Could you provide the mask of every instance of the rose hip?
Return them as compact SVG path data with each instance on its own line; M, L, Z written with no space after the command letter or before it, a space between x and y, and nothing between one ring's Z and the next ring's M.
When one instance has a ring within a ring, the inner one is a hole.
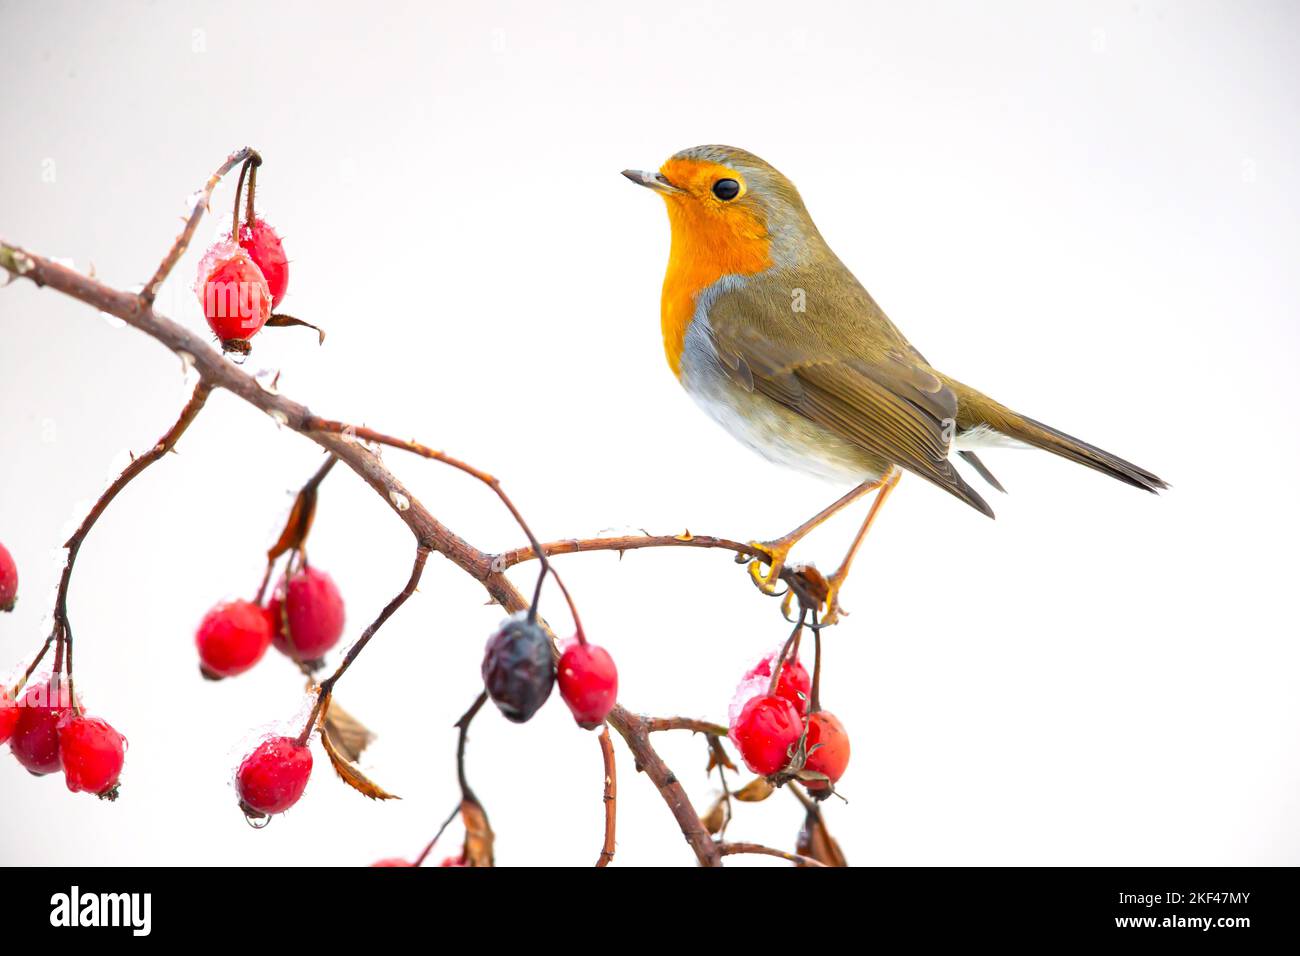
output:
M298 661L316 662L338 642L343 633L345 620L344 604L338 589L329 575L313 567L306 567L286 582L282 579L267 609L271 620L273 642L277 649ZM289 628L285 632L286 619Z
M487 693L506 718L519 724L528 721L549 697L554 683L555 673L550 641L539 626L522 615L508 619L488 641L481 671Z
M774 695L753 697L743 708L730 730L730 735L750 770L766 777L784 768L789 762L789 750L799 739L803 730L801 718L795 706L786 698Z
M236 783L241 808L248 817L260 817L284 812L298 801L306 788L312 767L312 756L309 748L291 737L273 737L263 741L242 762L237 772Z
M585 729L593 729L601 725L616 703L618 683L617 669L608 652L597 646L574 642L561 657L557 669L558 682L561 695L579 725Z
M275 230L258 217L251 226L246 223L239 229L239 245L259 268L264 276L272 299L271 304L273 308L279 305L287 290L288 274L288 261L284 253L281 240Z
M16 565L12 556L2 543L0 545L0 612L6 612L12 610L16 602L18 582L18 574Z
M261 329L270 316L272 298L265 278L258 266L241 247L229 240L222 240L211 247L200 262L198 279L195 289L208 323L227 351L247 351L247 341Z
M7 742L12 735L19 720L20 714L20 709L8 689L0 684L0 744Z
M272 621L269 611L249 601L238 600L221 604L209 611L200 624L196 634L196 643L204 676L214 679L236 676L248 670L262 658L272 640Z
M68 789L73 792L89 792L106 799L115 799L118 781L123 766L127 740L102 718L68 715L59 724L58 736L63 768Z
M841 722L832 713L820 711L809 716L806 743L808 754L805 764L805 769L825 774L831 784L837 782L844 773L850 758L850 747L849 738ZM808 781L805 787L811 792L829 792L831 788L825 781Z
M29 772L38 776L55 772L62 767L58 729L59 721L71 710L71 700L66 683L50 679L40 681L28 687L18 707L19 715L9 743L12 753Z

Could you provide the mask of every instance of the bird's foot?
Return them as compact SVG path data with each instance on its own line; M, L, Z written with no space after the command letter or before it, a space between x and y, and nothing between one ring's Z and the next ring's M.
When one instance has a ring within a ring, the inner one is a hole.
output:
M842 581L838 575L832 575L827 581L827 592L823 602L819 625L824 626L831 626L839 622L841 617L848 616L849 612L840 607L838 597Z
M763 557L754 557L749 563L747 569L751 579L759 590L768 595L776 595L782 572L793 543L782 539L769 542L748 542L758 555L767 555L766 561ZM762 572L764 564L768 568L767 573Z

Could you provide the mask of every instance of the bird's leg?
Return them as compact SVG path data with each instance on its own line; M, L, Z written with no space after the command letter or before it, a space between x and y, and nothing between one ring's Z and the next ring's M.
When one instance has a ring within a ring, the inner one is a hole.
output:
M863 483L822 511L787 534L768 542L749 542L755 549L770 555L770 562L757 557L749 563L748 570L751 577L760 590L768 594L775 594L780 575L790 551L798 541L833 515L859 498L880 487L884 479L877 479ZM765 576L762 572L763 563L768 563L769 569Z
M843 583L847 577L854 557L882 505L901 478L901 471L896 467L891 467L879 483L879 491L865 519L839 568L827 578L828 589L825 604L826 611L822 619L822 625L831 625L837 622L840 615L848 613L841 610L838 603L838 594Z

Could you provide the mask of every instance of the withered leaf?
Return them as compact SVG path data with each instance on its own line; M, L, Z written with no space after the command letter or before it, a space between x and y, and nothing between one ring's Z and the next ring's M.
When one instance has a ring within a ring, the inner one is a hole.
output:
M319 344L323 344L326 336L324 331L317 326L287 314L279 313L272 313L264 325L274 327L284 327L297 326L310 328L318 332Z
M719 738L709 735L707 738L710 752L706 773L711 771L716 767L721 766L736 772L737 768L728 755Z
M328 696L323 703L319 724L322 730L321 736L322 744L335 771L344 782L365 796L377 800L401 799L389 793L370 780L355 764L348 760L324 728L331 708L331 700Z
M772 785L763 777L757 777L733 794L735 798L743 802L760 802L764 800L774 792Z
M465 798L461 805L461 815L465 830L465 837L463 859L466 866L475 867L494 867L494 834L488 822L486 813L480 804L472 798Z
M365 749L374 739L374 734L359 721L340 706L332 702L322 728L324 734L329 736L337 750L348 760L354 762L358 760Z
M288 551L302 548L305 542L313 521L317 502L317 485L309 484L300 490L286 523L277 541L267 552L267 562L272 562Z
M797 839L796 852L831 867L848 867L847 861L837 842L830 834L820 813L810 809Z
M701 817L701 823L710 835L716 835L721 832L726 822L726 800L725 795L718 798L707 813Z

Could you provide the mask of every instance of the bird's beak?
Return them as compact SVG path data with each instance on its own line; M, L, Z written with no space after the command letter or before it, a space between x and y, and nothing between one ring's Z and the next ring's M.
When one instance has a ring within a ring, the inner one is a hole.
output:
M673 186L661 173L637 170L624 170L621 174L633 182L659 192L667 194L682 192L678 188Z

